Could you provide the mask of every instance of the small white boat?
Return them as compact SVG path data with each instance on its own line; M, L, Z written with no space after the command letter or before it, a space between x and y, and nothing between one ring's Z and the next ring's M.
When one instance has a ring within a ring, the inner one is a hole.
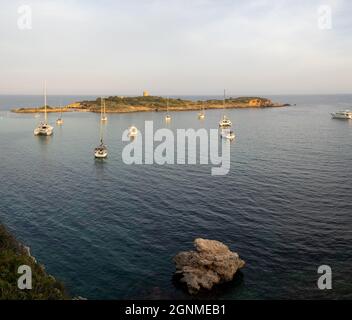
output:
M333 113L331 113L332 118L335 119L352 119L352 111L348 110L344 110L346 111L341 111Z
M129 126L129 131L128 136L131 138L133 138L137 136L138 135L138 131L137 127L133 126L131 126L130 128Z
M41 135L42 136L51 136L53 133L54 128L50 125L48 124L47 117L47 103L46 86L46 82L44 85L44 99L45 117L44 122L42 122L37 126L39 127L35 128L34 133L35 136Z
M234 132L229 129L222 129L221 132L221 137L229 140L234 140L235 138L236 137Z
M108 154L107 149L107 148L103 143L102 138L101 140L101 144L99 146L95 148L94 152L95 158L106 158Z
M106 113L105 99L101 98L101 99L103 106L103 111L101 113L101 120L102 122L106 122L108 119Z
M219 122L219 127L222 128L230 128L232 125L232 123L230 119L225 115L223 115L223 117ZM224 89L223 107L225 110L226 98L226 93Z

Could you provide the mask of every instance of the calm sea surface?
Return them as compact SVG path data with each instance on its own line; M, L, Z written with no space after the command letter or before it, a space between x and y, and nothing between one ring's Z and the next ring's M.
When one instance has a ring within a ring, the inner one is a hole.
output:
M39 121L31 114L15 114L5 111L11 108L42 103L42 96L0 96L0 220L22 241L32 248L32 253L50 273L64 282L72 295L79 295L90 299L169 298L190 298L172 279L174 268L172 257L181 250L191 249L193 238L200 237L220 240L239 253L247 264L234 283L221 287L205 297L221 299L312 298L352 298L352 121L332 120L329 113L352 106L352 96L276 96L272 99L298 105L286 108L231 110L227 111L234 124L237 139L231 146L231 168L228 175L215 177L210 174L211 165L125 165L121 156L125 142L121 141L122 132L133 123L144 132L144 120L153 120L155 129L164 127L163 113L111 114L104 129L110 157L105 161L95 161L92 153L99 140L99 114L75 113L64 114L64 125L60 128L56 126L54 136L47 138L33 137L33 130ZM222 110L208 110L204 121L198 121L196 112L172 112L172 121L168 128L216 128L222 114ZM324 263L331 266L333 274L333 290L321 291L317 289L317 268ZM91 97L49 97L49 103L67 103ZM57 115L49 114L49 121L54 124Z

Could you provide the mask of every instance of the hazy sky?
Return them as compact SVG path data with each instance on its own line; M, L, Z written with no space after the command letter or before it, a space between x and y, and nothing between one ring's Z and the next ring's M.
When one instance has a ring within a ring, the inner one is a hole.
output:
M154 94L220 94L225 87L230 94L338 93L352 93L352 4L350 0L305 1L301 0L259 0L247 1L225 0L138 0L120 1L64 0L28 1L0 0L0 94L41 94L43 80L47 80L49 92L54 94L139 94L145 89ZM23 5L29 5L32 11L32 29L21 30L18 26L18 8ZM328 28L327 20L321 20L322 12L318 9L323 5L330 5L332 13L332 28Z

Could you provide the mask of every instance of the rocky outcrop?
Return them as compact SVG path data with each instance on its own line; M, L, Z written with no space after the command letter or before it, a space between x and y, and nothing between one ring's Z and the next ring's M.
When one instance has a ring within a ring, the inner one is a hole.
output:
M190 294L197 294L201 288L211 290L215 284L231 281L238 270L244 267L245 263L244 261L240 259L238 254L229 250L227 246L219 241L197 238L194 242L196 251L181 252L174 257L174 261L176 266L176 275L181 275L181 280L180 281L186 284Z

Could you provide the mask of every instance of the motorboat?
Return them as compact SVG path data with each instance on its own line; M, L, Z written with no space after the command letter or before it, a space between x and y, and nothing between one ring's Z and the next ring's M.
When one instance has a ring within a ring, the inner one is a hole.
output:
M229 140L234 140L236 136L235 135L235 134L232 130L228 129L222 129L221 132L221 137Z
M335 119L352 119L352 111L348 110L344 110L346 111L340 111L333 113L331 113L332 118Z

